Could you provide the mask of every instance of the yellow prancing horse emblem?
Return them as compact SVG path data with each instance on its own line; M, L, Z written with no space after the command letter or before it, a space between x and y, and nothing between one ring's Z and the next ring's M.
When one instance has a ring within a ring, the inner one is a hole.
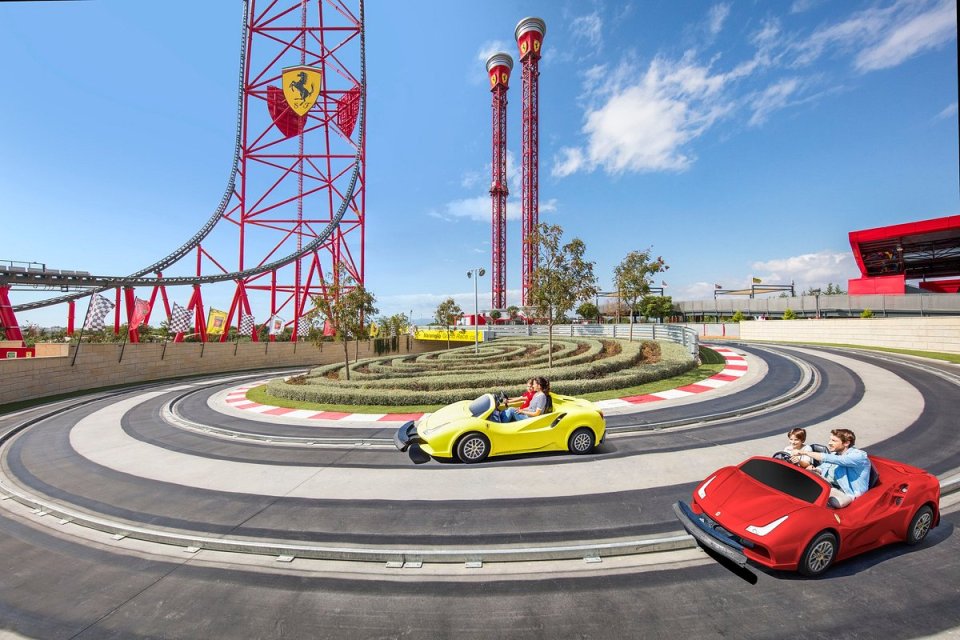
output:
M303 65L284 68L282 73L283 93L289 105L297 115L303 116L313 107L317 100L320 91L322 76L322 71L318 68Z

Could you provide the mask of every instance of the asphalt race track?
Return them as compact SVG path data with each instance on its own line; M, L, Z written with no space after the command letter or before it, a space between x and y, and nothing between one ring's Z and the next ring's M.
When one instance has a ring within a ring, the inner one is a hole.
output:
M934 361L841 349L726 344L747 357L751 373L716 391L608 412L608 439L593 456L554 454L490 460L478 466L431 462L416 467L390 443L399 422L309 420L238 412L223 401L230 389L265 377L236 375L164 383L77 398L0 417L0 638L784 638L960 638L960 490L943 495L941 524L917 547L895 545L840 563L816 580L754 568L756 584L740 578L691 544L670 509L715 468L783 448L790 427L806 427L809 442L826 442L830 428L851 427L866 451L923 467L953 488L960 473L960 367Z

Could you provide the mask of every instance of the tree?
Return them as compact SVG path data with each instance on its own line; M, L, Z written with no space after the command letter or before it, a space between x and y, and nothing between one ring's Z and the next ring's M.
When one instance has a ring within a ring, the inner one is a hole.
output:
M793 320L797 318L796 313L789 307L784 310L783 316L783 320Z
M873 317L873 313L871 309L867 308L864 308L860 315L861 318L871 318Z
M636 309L639 300L649 295L652 276L669 269L662 257L651 258L651 247L643 251L631 251L614 270L614 281L620 296L627 302L627 306L631 311L631 318L629 338L632 342L633 320L632 310Z
M499 320L502 316L502 312L496 309L494 309L490 311L490 316L493 321Z
M672 296L648 296L643 298L640 304L640 310L643 316L661 319L672 314L673 310Z
M842 290L839 284L828 283L827 287L824 292L827 295L842 295L846 293L844 290Z
M402 313L398 313L387 317L382 317L377 319L377 323L379 327L381 336L398 336L406 332L410 324L410 320L406 314Z
M519 313L519 309L516 305L511 305L507 307L506 311L509 317L511 324L514 323Z
M585 245L578 237L561 246L563 230L560 226L541 223L527 240L537 246L537 262L533 271L528 292L529 301L539 316L548 318L548 366L552 367L552 331L555 321L572 309L577 302L591 299L597 295L597 279L593 272L594 263L584 259Z
M744 315L742 311L738 310L737 309L732 316L731 320L734 322L739 323L744 321Z
M327 291L326 296L314 296L313 301L314 308L305 315L312 328L310 332L311 341L318 346L324 340L323 331L316 330L318 321L322 316L334 331L333 339L343 343L345 361L346 379L350 380L348 341L351 336L357 341L366 336L367 328L364 323L365 318L371 318L379 312L375 305L375 296L369 292L350 275L343 266L339 265L335 276L332 282L321 281L321 287Z
M582 319L597 319L599 315L599 309L594 303L587 301L577 307L576 312Z
M445 327L447 333L448 351L450 348L450 326L454 324L463 315L463 311L459 305L451 297L440 303L436 309L434 319L436 323Z

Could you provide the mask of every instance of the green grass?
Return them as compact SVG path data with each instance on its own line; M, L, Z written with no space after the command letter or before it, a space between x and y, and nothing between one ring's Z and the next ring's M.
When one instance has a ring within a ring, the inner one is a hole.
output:
M313 403L275 398L266 393L266 386L262 385L249 390L246 397L250 400L261 404L278 406L287 408L350 413L420 413L434 411L444 405L387 406L383 405L320 405ZM712 376L724 368L724 364L710 364L701 366L682 375L628 388L591 393L580 396L593 401L652 393L692 384Z
M766 342L775 342L779 344L791 344L811 346L821 346L845 348L885 352L939 360L960 364L960 354L915 350L863 345L839 343L822 343L783 341L763 341Z

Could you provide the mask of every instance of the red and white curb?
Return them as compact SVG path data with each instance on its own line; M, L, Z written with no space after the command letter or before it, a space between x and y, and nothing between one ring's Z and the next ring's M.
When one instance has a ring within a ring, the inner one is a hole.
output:
M710 347L725 358L725 369L711 377L692 384L660 392L599 401L593 403L602 409L610 409L621 408L658 401L679 399L714 390L739 379L747 373L748 365L745 357L726 347Z
M286 408L262 404L248 400L245 394L251 389L266 383L266 379L230 389L223 400L227 406L237 410L264 415L298 419L332 421L344 423L395 422L403 422L419 419L423 413L387 413L377 414L336 412ZM725 368L713 376L693 384L660 392L599 401L594 403L599 409L610 409L621 408L665 400L679 399L714 390L739 379L747 373L748 365L745 357L726 347L710 347L715 351L722 355L725 361Z
M230 389L223 401L233 409L264 415L301 419L346 422L360 422L367 423L373 421L396 422L404 422L420 418L423 413L385 413L379 414L357 413L295 409L266 405L251 401L246 398L246 393L251 389L266 383L266 379Z

